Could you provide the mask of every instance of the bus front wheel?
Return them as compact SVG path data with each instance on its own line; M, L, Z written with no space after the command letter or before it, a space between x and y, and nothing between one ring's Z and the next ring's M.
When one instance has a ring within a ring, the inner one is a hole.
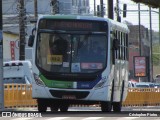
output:
M112 109L112 102L101 102L101 108L102 112L110 112Z
M69 107L70 106L66 104L62 104L60 107L60 111L63 112L67 112Z
M122 104L122 102L114 102L113 105L113 111L118 112L122 111L121 110Z
M47 110L47 106L48 105L44 104L45 103L44 100L38 99L37 98L38 107L38 111L41 112L46 112Z
M121 95L120 102L113 102L113 111L118 112L120 112L122 107L122 103L124 90L124 82L123 80L122 86Z
M38 111L41 112L46 112L47 108L48 107L44 104L38 104Z

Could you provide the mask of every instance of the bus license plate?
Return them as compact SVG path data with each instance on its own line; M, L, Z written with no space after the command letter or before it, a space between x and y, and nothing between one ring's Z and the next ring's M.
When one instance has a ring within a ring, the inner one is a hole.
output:
M72 95L64 95L63 94L62 99L76 99L76 96Z

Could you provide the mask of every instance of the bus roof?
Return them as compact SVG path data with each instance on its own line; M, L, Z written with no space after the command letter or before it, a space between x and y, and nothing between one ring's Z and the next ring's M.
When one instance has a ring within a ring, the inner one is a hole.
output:
M89 20L95 20L106 21L104 18L95 16L89 16L85 15L87 16L83 15L64 15L58 14L56 15L43 15L38 18L40 19L44 18L49 19L82 19L86 20L84 19Z

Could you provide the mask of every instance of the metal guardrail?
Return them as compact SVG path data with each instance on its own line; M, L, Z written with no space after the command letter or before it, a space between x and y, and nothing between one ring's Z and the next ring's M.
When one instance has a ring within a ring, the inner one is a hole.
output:
M159 106L160 104L160 88L129 88L128 90L128 94L126 99L123 103L122 105L125 107L126 106Z
M32 99L32 85L15 84L14 84L7 84L9 85L4 85L4 107L8 108L13 107L28 107L37 106L37 103L35 99Z
M10 85L4 85L4 105L6 108L21 107L33 107L37 106L37 103L35 99L32 99L32 85L13 84L12 84L8 84ZM160 88L129 88L128 90L128 94L126 99L122 104L123 107L134 106L159 106L160 104Z

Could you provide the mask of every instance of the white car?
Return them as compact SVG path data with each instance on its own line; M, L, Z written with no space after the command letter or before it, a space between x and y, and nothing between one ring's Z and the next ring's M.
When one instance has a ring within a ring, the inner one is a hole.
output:
M31 84L33 78L32 73L32 65L30 61L9 61L7 62L3 62L3 76L4 84Z
M4 84L31 84L29 80L28 81L27 77L17 77L13 78L3 78L4 82Z
M135 88L136 86L136 82L129 81L128 83L128 87L131 88Z
M155 84L150 82L140 82L136 83L136 88L154 88Z

